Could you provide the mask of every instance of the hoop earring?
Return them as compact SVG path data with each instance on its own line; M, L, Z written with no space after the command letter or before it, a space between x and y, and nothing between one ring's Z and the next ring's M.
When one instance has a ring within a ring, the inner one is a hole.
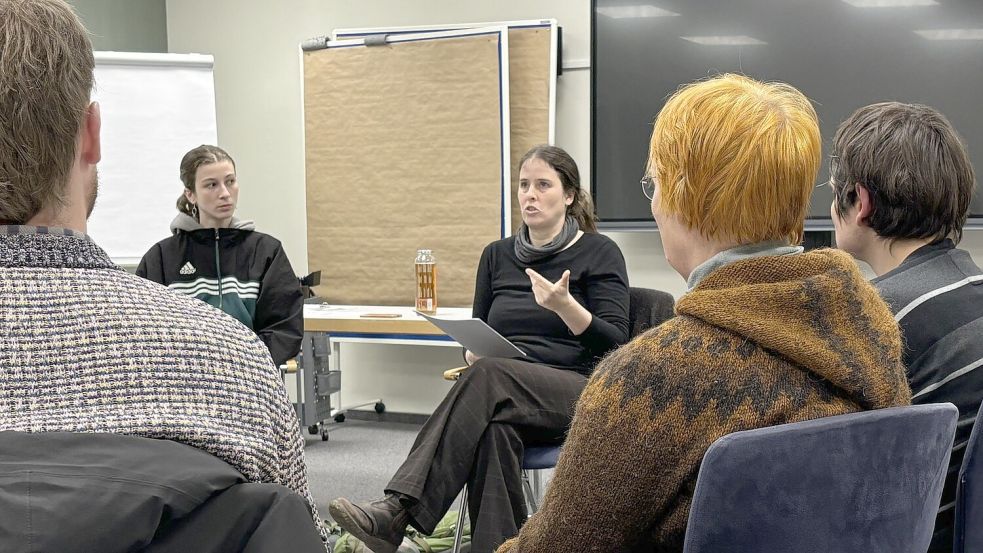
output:
M197 206L196 204L192 204L191 211L191 215L194 219L198 220L198 215L199 215Z

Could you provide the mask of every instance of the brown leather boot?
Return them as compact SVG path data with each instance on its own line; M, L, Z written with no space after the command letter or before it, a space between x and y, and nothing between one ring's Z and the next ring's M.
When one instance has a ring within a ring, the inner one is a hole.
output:
M409 513L400 503L396 495L388 495L383 499L361 504L354 504L344 498L335 499L329 505L329 511L334 520L345 530L363 542L374 553L395 553L402 541L406 527L409 521Z

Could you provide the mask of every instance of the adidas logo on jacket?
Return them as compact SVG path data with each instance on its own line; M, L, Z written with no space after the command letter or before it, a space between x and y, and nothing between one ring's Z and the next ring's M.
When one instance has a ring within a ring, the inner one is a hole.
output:
M299 351L303 333L303 298L299 283L278 240L268 235L255 231L253 222L233 218L231 228L204 228L192 217L180 212L171 224L172 236L154 245L141 260L137 274L166 286L174 292L195 297L227 313L255 332L269 348L274 362L279 365L296 356Z

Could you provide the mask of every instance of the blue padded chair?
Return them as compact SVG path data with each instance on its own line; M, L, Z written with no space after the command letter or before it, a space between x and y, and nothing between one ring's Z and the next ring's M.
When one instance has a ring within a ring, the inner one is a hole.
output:
M543 489L540 471L555 468L561 448L558 444L557 446L530 446L525 449L523 460L523 480L526 498L530 505L530 515L538 510L538 501L542 497Z
M983 458L983 423L983 407L978 413L966 447L958 478L956 497L953 553L966 553L983 551Z
M698 477L685 538L684 553L772 552L924 553L930 544L958 416L956 406L947 403L881 409L733 433L715 441L705 455Z
M523 457L522 472L522 478L526 499L530 504L530 515L538 509L538 502L543 492L541 482L541 470L554 468L557 462L561 446L532 446L525 448ZM467 508L467 488L465 487L461 495L461 500L456 529L463 529ZM456 530L454 545L451 553L458 553L461 548L461 543L463 536L462 532Z

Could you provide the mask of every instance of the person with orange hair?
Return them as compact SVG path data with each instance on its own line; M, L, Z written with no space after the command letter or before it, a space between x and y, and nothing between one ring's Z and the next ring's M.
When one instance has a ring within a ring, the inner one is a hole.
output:
M791 86L729 74L684 86L669 99L656 120L643 189L650 200L668 262L687 282L689 289L676 303L676 316L608 355L595 370L578 402L570 431L541 508L499 552L632 551L682 551L690 506L702 457L713 441L732 432L865 410L909 404L911 395L902 363L900 333L889 309L847 254L829 249L805 253L800 246L808 204L820 161L821 142L816 114L807 97Z

